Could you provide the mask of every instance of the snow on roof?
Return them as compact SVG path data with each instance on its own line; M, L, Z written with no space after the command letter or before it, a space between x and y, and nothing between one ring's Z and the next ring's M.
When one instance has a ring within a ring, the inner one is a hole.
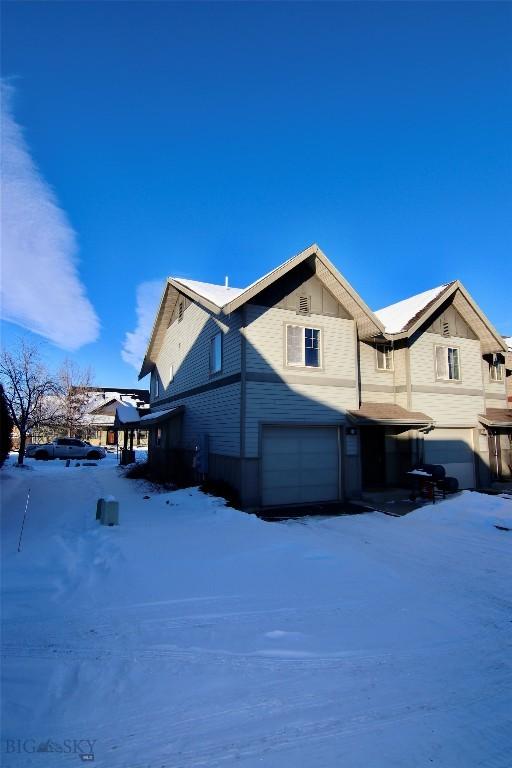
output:
M390 334L399 333L406 330L411 321L420 313L444 291L451 283L447 283L413 296L391 305L376 311L375 314L385 327L385 331Z
M508 348L508 350L512 352L512 337L503 337L506 344Z
M137 410L134 406L126 404L120 404L116 410L116 416L117 420L121 423L127 423L139 420L139 414Z
M178 406L174 406L170 408L157 410L140 418L140 421L143 422L155 419L158 419L174 411L178 411Z
M173 277L169 278L188 288L212 303L221 308L226 304L238 297L245 289L237 288L191 280Z
M236 288L232 287L226 288L225 286L184 279L175 277L171 277L171 279L182 284L216 305L221 308L269 277L274 273L283 268L295 259L301 254L296 254L284 262L258 278L245 288Z

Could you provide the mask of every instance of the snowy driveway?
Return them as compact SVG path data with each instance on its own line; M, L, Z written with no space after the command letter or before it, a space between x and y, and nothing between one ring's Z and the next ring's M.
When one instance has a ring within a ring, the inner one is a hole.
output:
M33 470L3 469L2 553L3 661L3 766L82 765L77 751L31 754L31 747L49 739L55 747L93 742L94 764L108 768L180 768L228 766L284 768L411 768L418 766L509 768L512 763L511 695L512 533L495 529L495 524L512 526L512 501L465 492L460 498L398 519L377 513L350 517L269 523L223 507L221 502L190 490L167 494L150 494L139 482L121 479L111 458L94 468L30 462ZM94 520L96 498L107 493L120 498L120 528L100 528ZM28 486L31 496L21 554L16 549Z

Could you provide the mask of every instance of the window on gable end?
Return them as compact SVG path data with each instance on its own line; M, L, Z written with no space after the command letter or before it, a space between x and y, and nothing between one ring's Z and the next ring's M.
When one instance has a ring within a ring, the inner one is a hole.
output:
M286 365L318 368L321 364L320 357L320 329L310 328L292 325L286 325Z
M461 380L460 365L460 353L458 348L439 346L435 346L436 376L437 380Z

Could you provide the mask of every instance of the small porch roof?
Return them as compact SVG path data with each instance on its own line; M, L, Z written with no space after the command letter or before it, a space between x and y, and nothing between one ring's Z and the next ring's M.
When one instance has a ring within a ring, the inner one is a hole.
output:
M169 408L142 415L134 408L130 408L131 413L127 413L128 407L126 406L118 407L115 418L114 427L118 429L147 429L151 427L157 426L165 421L182 413L185 409L185 405L180 405Z
M512 409L508 408L487 408L485 414L479 416L479 420L486 426L506 428L512 428Z
M361 404L359 410L348 411L349 418L354 422L360 425L407 426L425 426L433 424L433 419L427 415L421 412L410 411L396 404L388 403L378 403L369 402Z

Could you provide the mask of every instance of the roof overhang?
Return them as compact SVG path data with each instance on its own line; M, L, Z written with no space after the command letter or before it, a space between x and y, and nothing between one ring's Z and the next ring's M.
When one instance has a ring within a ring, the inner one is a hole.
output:
M317 244L313 244L290 259L248 287L233 300L224 306L222 310L223 314L229 314L235 311L300 264L308 260L312 260L315 272L318 277L354 318L361 338L372 338L384 334L384 326L369 307L330 261Z
M115 428L122 430L141 429L147 429L151 427L157 426L165 422L182 414L185 409L184 404L167 409L165 409L141 416L138 414L139 418L128 421L123 421L118 418L117 411L114 423Z
M249 286L234 299L221 307L209 300L178 280L171 278L167 279L152 330L150 339L138 378L142 378L149 374L153 367L180 293L186 296L215 315L229 315L306 260L310 259L319 278L354 318L361 338L369 339L384 335L384 326L368 306L322 251L317 244L313 244L288 260Z
M395 334L385 333L386 339L397 340L412 337L446 301L452 298L454 306L467 322L481 341L482 350L483 354L507 351L507 344L501 335L482 311L460 281L456 280L448 285L430 305L415 320L407 330Z
M380 425L384 426L425 427L433 426L435 420L423 413L410 411L395 404L377 403L365 403L361 405L360 409L348 411L348 416L351 421L359 426L363 426Z
M484 426L496 428L512 428L512 409L487 409L486 414L480 415L478 417L480 421Z

